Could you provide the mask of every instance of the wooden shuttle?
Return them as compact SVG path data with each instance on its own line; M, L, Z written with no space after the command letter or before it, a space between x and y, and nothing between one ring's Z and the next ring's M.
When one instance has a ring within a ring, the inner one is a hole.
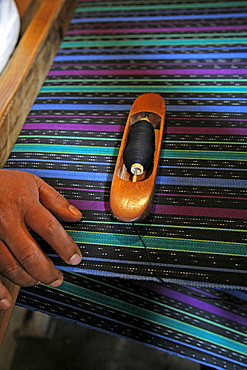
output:
M149 214L151 209L160 154L164 129L165 119L165 104L164 100L160 95L152 93L145 93L138 97L133 104L129 113L122 139L114 171L110 194L110 206L113 217L119 221L128 222L134 222L144 220ZM154 130L154 151L151 166L146 170L142 171L135 163L132 170L127 169L124 159L124 153L128 142L128 138L133 125L136 123L146 122L150 122Z

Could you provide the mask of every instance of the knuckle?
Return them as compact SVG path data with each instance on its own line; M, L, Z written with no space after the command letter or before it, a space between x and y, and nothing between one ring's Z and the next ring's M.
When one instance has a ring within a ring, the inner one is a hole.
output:
M21 264L24 268L27 266L33 266L38 264L39 260L39 255L37 251L35 250L34 250L27 252L23 251L22 255L20 255L19 260Z
M5 276L11 281L16 284L23 286L31 286L35 284L36 280L34 279L30 276L26 275L24 271L20 266L13 264L8 264L10 265L6 265L3 271L3 275Z
M3 274L9 278L11 280L13 280L17 278L22 274L21 269L21 267L16 264L6 264L3 269Z
M46 232L52 235L56 234L58 231L58 223L56 219L54 218L48 218L50 219L46 219L43 225L43 229L45 233Z

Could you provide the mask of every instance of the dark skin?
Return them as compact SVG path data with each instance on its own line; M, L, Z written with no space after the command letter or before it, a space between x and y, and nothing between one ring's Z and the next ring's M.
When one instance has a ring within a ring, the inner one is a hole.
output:
M81 260L82 256L78 247L61 225L57 219L68 222L75 222L80 220L82 216L81 212L73 206L59 193L40 178L27 172L6 170L0 170L0 273L6 276L9 280L18 285L23 286L31 286L40 283L42 283L56 287L62 284L63 280L63 275L61 271L55 268L54 264L44 253L29 232L29 230L33 230L44 239L65 262L72 265L77 265ZM10 294L4 285L0 283L0 309L8 309L12 304L12 299Z

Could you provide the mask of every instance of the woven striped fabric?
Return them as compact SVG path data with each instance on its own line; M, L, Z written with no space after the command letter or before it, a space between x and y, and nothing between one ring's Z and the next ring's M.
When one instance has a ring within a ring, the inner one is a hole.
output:
M37 236L38 241L60 269L64 270L66 279L61 288L53 289L41 286L23 290L19 298L20 304L129 338L211 365L218 369L245 369L247 365L246 350L246 295L235 290L224 291L211 288L246 289L246 229L247 203L246 156L247 88L246 82L247 44L247 1L153 1L149 3L138 0L95 1L80 1L54 62L7 163L6 168L32 172L46 180L83 212L85 219L75 224L64 224L65 228L81 248L84 258L79 267L69 267ZM109 208L109 192L114 168L127 116L133 101L144 92L154 92L162 95L167 104L166 125L152 212L144 222L135 224L117 222L112 219Z
M67 230L80 246L84 256L83 263L77 268L68 267L50 251L55 263L63 269L78 272L156 280L160 278L167 282L186 283L203 286L246 288L246 220L247 216L246 179L247 88L246 83L247 2L243 1L177 3L158 1L149 5L136 1L90 2L82 1L78 6L68 31L7 164L6 168L21 169L38 174L58 190L83 212L85 218L81 223L66 226ZM109 212L109 191L119 146L129 109L137 96L146 92L156 92L163 96L167 104L166 127L155 193L154 205L150 216L134 230L132 224L114 222ZM141 234L146 250L137 234Z
M247 340L246 336L247 320L247 293L234 290L218 290L210 288L195 288L174 284L160 285L156 283L109 277L100 277L65 272L65 281L60 288L52 288L39 285L28 289L22 289L18 299L19 304L28 308L40 311L82 325L133 340L186 358L217 369L238 370L245 370L247 366Z

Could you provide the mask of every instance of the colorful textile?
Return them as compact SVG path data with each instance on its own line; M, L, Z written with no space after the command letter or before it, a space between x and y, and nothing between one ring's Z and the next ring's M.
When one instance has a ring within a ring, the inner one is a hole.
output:
M219 369L242 369L247 367L245 335L247 324L245 294L233 290L226 293L212 288L225 288L246 289L246 230L247 202L246 157L247 88L246 83L247 1L188 2L156 1L149 4L141 1L80 1L54 62L7 163L6 168L32 172L40 176L57 189L84 213L82 222L64 226L81 248L84 256L81 266L71 267L62 262L43 241L39 241L58 267L65 271L66 281L60 289L50 289L42 286L23 290L19 298L20 304L133 339L213 366ZM109 193L113 171L128 111L136 97L145 91L162 94L167 104L166 127L152 212L144 222L133 225L113 221L109 209ZM201 299L196 294L210 297Z
M104 275L121 276L155 280L158 274L164 281L217 286L246 287L246 225L247 211L246 188L246 109L246 29L247 2L186 3L178 4L159 2L144 6L134 2L83 2L79 4L69 29L7 164L7 168L16 168L35 173L55 187L83 211L84 221L66 228L81 247L85 258L79 268L70 268L54 255L54 260L57 265L66 270ZM136 227L147 247L146 251L131 224L126 224L113 221L109 211L109 191L116 158L128 112L135 98L143 92L156 92L163 96L167 104L166 127L153 208L150 217Z
M209 288L196 288L173 284L160 285L156 283L108 277L99 277L65 272L65 281L60 288L37 286L27 289L22 289L18 299L19 304L28 308L51 314L75 323L133 340L186 358L217 369L238 370L245 370L247 366L247 340L246 336L247 320L247 294L239 291L226 291Z

